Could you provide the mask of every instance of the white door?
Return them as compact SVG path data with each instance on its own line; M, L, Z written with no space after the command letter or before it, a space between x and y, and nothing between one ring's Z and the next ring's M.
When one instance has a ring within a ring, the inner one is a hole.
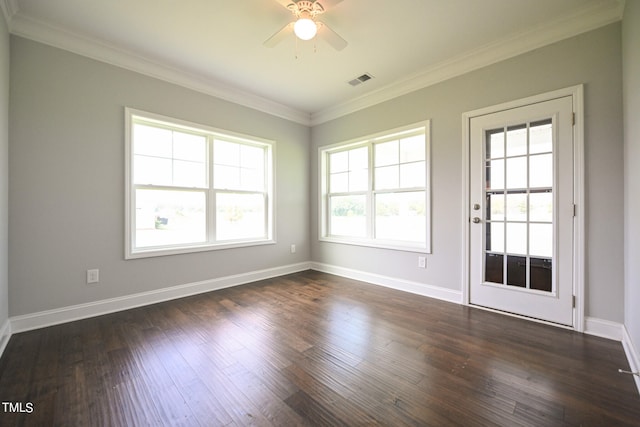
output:
M471 118L470 123L470 277L469 300L471 304L490 308L565 325L573 325L573 310L574 166L573 141L573 105L571 95L560 98Z

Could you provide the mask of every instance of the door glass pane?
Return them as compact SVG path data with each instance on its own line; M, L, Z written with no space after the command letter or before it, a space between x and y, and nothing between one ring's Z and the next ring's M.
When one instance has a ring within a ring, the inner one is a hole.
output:
M553 158L551 154L534 155L530 157L530 187L534 188L547 187L552 187L553 183Z
M496 160L488 161L486 167L486 189L504 189L504 160Z
M505 197L503 193L497 193L493 194L487 194L487 221L503 221L505 218L505 204L504 199Z
M493 254L487 253L485 257L485 281L500 284L504 284L504 255L500 254Z
M493 252L504 252L504 232L505 222L492 222L487 225L487 234L486 238L487 246L487 250Z
M548 119L540 122L531 123L530 128L530 146L529 150L530 154L547 153L552 152L552 120Z
M553 194L548 190L547 192L533 192L529 194L529 220L535 222L552 222L553 218Z
M517 157L515 158L508 158L506 161L507 175L506 188L511 189L521 189L527 187L527 157Z
M506 226L507 239L507 243L506 252L513 254L520 254L527 255L527 223L507 223Z
M492 130L487 132L487 144L486 151L487 149L486 159L504 158L504 132L501 128L497 130Z
M524 288L526 287L527 267L527 258L518 256L507 256L507 285L520 287Z
M553 224L530 224L530 249L529 253L534 256L552 257L553 253Z
M506 153L507 157L519 156L527 154L527 128L526 123L522 125L514 126L507 128L506 148L507 147Z
M532 289L550 292L552 291L552 259L536 258L531 257L530 260L530 288Z
M516 193L514 194L506 194L506 219L509 221L527 221L527 193Z

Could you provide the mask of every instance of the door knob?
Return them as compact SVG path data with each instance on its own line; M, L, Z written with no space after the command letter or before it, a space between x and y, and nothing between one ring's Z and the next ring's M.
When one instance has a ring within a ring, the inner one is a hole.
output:
M474 217L472 220L473 223L477 223L476 224L481 222L481 219L478 217Z

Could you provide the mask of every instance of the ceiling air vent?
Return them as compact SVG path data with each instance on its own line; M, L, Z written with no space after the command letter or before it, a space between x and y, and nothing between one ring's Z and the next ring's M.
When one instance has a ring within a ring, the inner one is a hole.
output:
M367 81L372 79L373 77L370 73L365 73L353 79L348 82L350 85L354 87L359 85Z

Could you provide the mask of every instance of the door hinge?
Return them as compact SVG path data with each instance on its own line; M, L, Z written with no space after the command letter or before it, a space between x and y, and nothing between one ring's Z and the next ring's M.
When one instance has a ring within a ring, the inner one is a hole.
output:
M572 297L572 308L575 308L576 306L576 297L574 294Z
M576 121L576 115L574 111L572 114L572 125L574 125L575 127Z
M577 215L577 205L575 204L573 204L573 217L576 217Z

